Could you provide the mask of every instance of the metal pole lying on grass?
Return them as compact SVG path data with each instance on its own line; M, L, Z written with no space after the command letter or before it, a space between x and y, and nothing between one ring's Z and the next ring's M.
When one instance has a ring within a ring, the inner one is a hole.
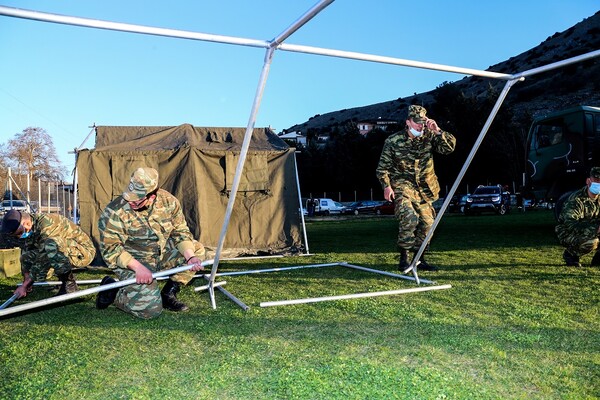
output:
M17 299L17 294L13 294L8 300L1 305L0 306L0 310L5 308Z
M260 307L264 307L284 305L301 304L319 302L336 300L356 298L374 297L381 296L427 291L434 290L449 289L452 285L442 285L440 286L418 287L416 288L402 289L386 291L361 293L324 297L299 299L265 302L260 302Z
M107 290L123 287L136 283L136 278L132 278L122 281L120 281L106 285L102 285L68 294L53 297L46 299L12 307L6 309L0 310L0 317L11 314L44 306L62 302ZM195 265L191 264L192 265L186 265L171 269L157 272L152 274L153 278L171 275L191 269ZM200 264L204 267L211 265L215 261L211 259L203 262Z

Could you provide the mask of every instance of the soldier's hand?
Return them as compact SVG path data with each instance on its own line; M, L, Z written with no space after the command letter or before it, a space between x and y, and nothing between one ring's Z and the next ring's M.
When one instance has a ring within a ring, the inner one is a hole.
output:
M152 283L154 278L153 279L152 273L149 269L144 266L143 266L136 268L136 283L141 284L150 284Z
M17 288L13 293L14 294L15 294L19 297L17 298L22 298L26 296L28 292L27 287L26 285L22 285L18 287Z
M393 189L389 186L387 186L384 190L384 199L388 201L394 201L392 200L396 197L395 196Z
M191 256L186 262L187 265L193 265L195 266L190 269L195 272L195 271L204 270L204 268L201 264L201 260L197 257L195 256Z

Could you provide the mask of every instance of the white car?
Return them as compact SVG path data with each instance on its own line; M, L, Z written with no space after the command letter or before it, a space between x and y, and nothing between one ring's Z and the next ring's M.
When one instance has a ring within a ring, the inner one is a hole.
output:
M4 213L12 209L14 209L23 212L28 212L31 210L30 209L26 202L22 200L14 200L14 198L11 202L11 200L3 200L0 206L0 212Z

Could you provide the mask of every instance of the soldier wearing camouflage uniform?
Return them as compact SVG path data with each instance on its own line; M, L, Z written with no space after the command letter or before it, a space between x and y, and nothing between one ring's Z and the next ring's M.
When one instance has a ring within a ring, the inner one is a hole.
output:
M116 307L137 317L147 319L159 316L164 308L173 311L186 311L190 309L176 297L181 285L187 284L193 277L195 271L202 270L201 262L205 255L204 247L194 239L186 223L179 201L167 191L158 188L158 173L154 168L140 167L133 173L128 187L123 194L108 204L104 210L98 223L100 234L100 248L102 256L109 268L113 268L121 281L135 277L136 284L117 289L108 290L99 293L96 303L97 308L104 309L114 302ZM156 281L152 278L152 273L185 265L195 264L191 269L171 276L161 292ZM116 281L108 276L102 280L102 284L109 284Z
M90 237L81 230L79 226L62 216L54 214L29 214L15 210L11 210L5 214L2 224L2 232L19 237L24 243L21 258L21 269L24 279L23 284L16 289L14 293L20 298L25 296L31 291L34 281L45 280L51 267L62 283L57 295L61 295L74 292L78 289L72 270L74 266L79 267L87 266L93 261L96 251Z
M400 253L399 269L404 272L409 268L408 251L417 252L424 240L435 219L435 213L432 204L438 198L440 187L434 170L433 153L448 154L455 150L456 140L453 135L439 128L436 122L432 119L427 118L425 108L417 105L411 105L408 109L405 129L392 135L385 141L376 172L378 178L384 190L384 199L395 202L395 214L399 221L399 230L397 242ZM422 256L419 265L421 269L434 271L438 269L428 264Z
M599 245L600 227L600 167L592 167L586 182L586 186L572 193L565 201L560 212L557 225L555 231L562 246L566 248L563 253L563 258L567 266L573 266L580 267L580 257L595 251L591 263L592 267L600 265L600 255L597 251Z

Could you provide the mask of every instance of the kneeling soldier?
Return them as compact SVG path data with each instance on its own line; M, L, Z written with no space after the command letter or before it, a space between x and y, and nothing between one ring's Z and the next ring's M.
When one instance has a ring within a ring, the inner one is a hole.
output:
M74 266L79 267L88 266L94 259L96 251L92 241L88 235L82 231L80 227L65 217L55 214L31 214L10 209L5 215L2 222L2 233L14 235L24 241L23 249L21 257L21 269L24 279L23 284L14 291L20 298L25 296L31 291L34 281L45 280L50 269L54 268L54 273L62 282L57 295L61 295L74 292L78 290L72 270Z
M96 303L97 308L104 309L114 302L116 307L137 317L147 319L159 316L164 308L173 311L186 311L190 309L176 297L181 285L187 284L193 277L195 271L202 270L201 262L205 255L204 247L194 239L186 223L179 201L170 193L158 187L158 173L154 168L140 167L132 175L129 185L122 195L109 203L104 210L98 223L100 234L100 249L105 262L109 267L114 269L120 280L135 278L137 283L118 289L107 290L99 293ZM185 264L196 264L190 270L172 275L160 293L157 281L153 279L152 273L176 267ZM108 276L102 280L102 284L109 284L116 281Z

